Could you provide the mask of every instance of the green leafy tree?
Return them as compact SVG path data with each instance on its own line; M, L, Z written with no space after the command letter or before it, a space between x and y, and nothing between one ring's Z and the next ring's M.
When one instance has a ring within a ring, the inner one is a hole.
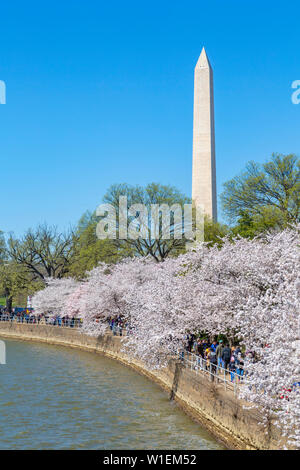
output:
M299 222L300 218L300 160L293 154L287 155L273 154L271 160L262 165L252 162L248 163L244 172L224 184L224 190L221 196L222 207L225 214L232 222L239 221L241 231L247 230L251 234L270 228L283 228L290 224Z
M24 298L38 290L43 287L43 283L40 281L35 281L31 275L20 265L16 264L12 262L2 262L0 265L0 290L3 294L6 300L6 308L11 312L14 299L20 297L22 294Z
M4 235L2 231L0 231L0 262L4 260L6 255L6 245Z
M239 235L245 238L253 238L263 232L273 230L277 230L286 225L286 220L284 216L273 207L267 207L262 209L261 213L253 215L247 210L241 211L236 225L232 228L231 233L235 236Z
M204 219L204 241L209 243L209 245L213 245L216 244L220 246L222 245L222 238L229 234L229 228L224 224L219 223L214 221L207 216L205 214Z
M127 255L128 254L121 250L110 240L99 240L96 235L96 231L97 219L95 215L87 211L81 218L79 222L77 231L78 235L76 243L74 247L74 252L69 267L68 271L70 275L78 279L84 278L87 272L97 266L100 262L104 262L108 264L115 263Z

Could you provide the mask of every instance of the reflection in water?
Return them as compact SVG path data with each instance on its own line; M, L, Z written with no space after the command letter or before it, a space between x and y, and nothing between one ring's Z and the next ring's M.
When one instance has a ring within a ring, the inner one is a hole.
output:
M0 367L0 449L180 449L218 449L222 448L201 426L195 423L180 410L157 385L134 371L112 360L96 354L56 346L7 340L7 364Z

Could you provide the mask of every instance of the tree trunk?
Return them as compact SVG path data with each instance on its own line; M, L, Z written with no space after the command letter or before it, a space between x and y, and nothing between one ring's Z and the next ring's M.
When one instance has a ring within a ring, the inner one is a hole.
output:
M10 314L12 311L12 296L10 294L9 289L6 289L5 292L6 304L6 308Z

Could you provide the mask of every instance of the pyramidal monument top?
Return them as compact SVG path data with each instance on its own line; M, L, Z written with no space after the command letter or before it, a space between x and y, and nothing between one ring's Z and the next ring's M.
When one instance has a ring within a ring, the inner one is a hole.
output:
M202 51L199 57L195 68L197 69L202 68L210 68L211 70L211 65L209 61L204 47L203 47Z

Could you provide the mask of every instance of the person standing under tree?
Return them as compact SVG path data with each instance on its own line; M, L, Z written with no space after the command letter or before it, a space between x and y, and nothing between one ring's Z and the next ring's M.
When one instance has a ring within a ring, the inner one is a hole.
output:
M223 340L221 340L220 339L219 344L216 349L216 353L217 361L218 368L223 367L222 357L222 353L224 348Z
M231 351L228 345L226 345L223 350L221 358L222 356L223 365L224 369L228 369L228 368L230 361L231 355Z
M216 353L213 346L210 349L208 357L209 357L210 365L211 379L213 382L217 371L217 360Z

